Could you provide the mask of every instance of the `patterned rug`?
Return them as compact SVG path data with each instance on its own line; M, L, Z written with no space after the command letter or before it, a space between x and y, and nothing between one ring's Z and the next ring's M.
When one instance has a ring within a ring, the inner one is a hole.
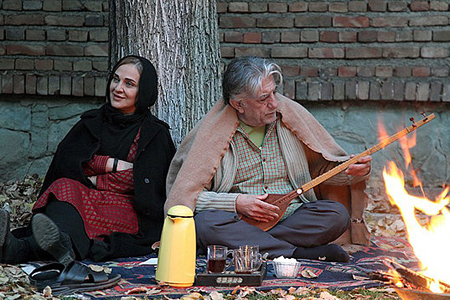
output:
M381 286L385 283L373 279L368 276L367 271L374 270L385 271L389 269L384 262L393 259L397 262L411 269L417 269L418 263L406 239L391 237L373 237L369 247L358 246L355 250L350 249L352 260L348 263L333 263L305 260L299 260L302 264L296 279L281 279L275 277L273 267L270 260L267 265L267 273L261 285L256 287L257 290L266 291L278 288L285 289L303 287L349 290L363 287L367 288ZM112 269L112 274L120 274L122 278L118 285L113 288L101 291L90 292L84 294L87 298L108 300L119 299L133 290L132 296L136 297L161 298L164 294L170 298L176 298L194 291L209 293L213 291L231 292L235 289L235 285L224 287L202 286L193 286L189 288L175 288L167 286L158 286L155 280L155 266L139 265L153 256L141 257L115 260L102 264ZM204 258L199 257L197 261L197 274L204 271L206 263ZM304 278L305 274L312 275ZM90 264L89 260L84 263Z

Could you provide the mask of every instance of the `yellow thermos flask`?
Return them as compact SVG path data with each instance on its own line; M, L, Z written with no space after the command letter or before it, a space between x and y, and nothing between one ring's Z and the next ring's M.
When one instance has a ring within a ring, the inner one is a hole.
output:
M164 223L160 243L157 268L155 278L157 282L167 284L176 287L188 287L193 285L195 278L196 248L196 242L195 225L192 210L186 206L181 205L177 205L170 208Z

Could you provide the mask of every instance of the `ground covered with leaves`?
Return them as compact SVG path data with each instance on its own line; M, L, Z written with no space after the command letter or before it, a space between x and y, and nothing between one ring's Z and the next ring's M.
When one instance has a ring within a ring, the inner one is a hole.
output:
M250 287L238 287L231 293L224 294L219 292L205 293L196 291L183 296L182 300L254 300L258 299L269 300L320 299L329 300L352 299L356 300L371 299L399 299L393 288L388 287L384 289L357 289L350 291L336 291L302 288L292 288L288 290L279 289L262 292ZM43 181L37 175L27 176L24 180L0 183L0 206L8 210L11 215L11 228L15 228L25 226L30 223L32 206L36 199ZM376 189L369 189L370 203L366 215L366 219L373 235L386 236L405 236L405 227L397 210L388 202L382 192ZM17 266L2 264L0 268L0 298L8 300L22 299L32 300L50 299L54 300L87 299L80 295L76 295L68 297L56 297L51 295L51 291L47 290L43 293L37 292L30 283L26 274ZM141 299L128 294L120 299L127 300Z

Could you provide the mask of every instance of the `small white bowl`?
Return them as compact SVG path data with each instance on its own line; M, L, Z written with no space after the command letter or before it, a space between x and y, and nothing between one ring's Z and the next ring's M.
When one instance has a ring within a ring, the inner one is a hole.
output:
M273 261L273 265L275 272L275 274L277 278L296 278L297 275L301 264L300 262L281 262Z

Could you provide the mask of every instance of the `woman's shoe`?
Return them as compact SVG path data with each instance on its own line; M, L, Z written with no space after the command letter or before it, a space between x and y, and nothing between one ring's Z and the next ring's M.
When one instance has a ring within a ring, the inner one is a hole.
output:
M10 232L10 221L9 214L6 210L2 209L0 209L0 262L4 261L3 260L3 255L4 251L3 249L6 243L6 241Z
M60 231L58 227L49 217L41 213L37 213L39 214L34 215L31 222L33 236L36 242L40 248L51 255L59 262L66 266L75 260L75 254L73 250L71 241L68 235Z
M15 264L27 262L32 256L32 252L29 245L25 239L17 239L10 231L10 216L8 212L4 209L0 209L0 263Z

